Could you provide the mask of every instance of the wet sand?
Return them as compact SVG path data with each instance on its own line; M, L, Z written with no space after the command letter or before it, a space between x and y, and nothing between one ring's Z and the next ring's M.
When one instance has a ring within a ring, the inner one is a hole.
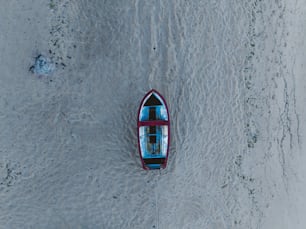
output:
M0 10L0 44L1 58L0 73L0 228L165 228L169 229L186 228L304 228L306 207L304 195L306 191L305 169L306 89L305 71L306 5L302 0L294 1L284 0L267 3L255 0L250 2L206 1L113 1L57 0L45 2L34 0L27 4L17 0L2 3ZM156 88L168 102L171 119L171 145L167 169L158 171L143 171L137 151L136 119L139 104L146 91ZM51 76L34 76L29 70L38 54L49 56L57 67Z

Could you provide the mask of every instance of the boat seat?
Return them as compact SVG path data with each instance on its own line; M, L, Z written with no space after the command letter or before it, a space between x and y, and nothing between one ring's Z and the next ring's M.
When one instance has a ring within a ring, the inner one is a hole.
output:
M144 163L147 164L163 164L165 162L165 158L146 158L145 160L144 158Z

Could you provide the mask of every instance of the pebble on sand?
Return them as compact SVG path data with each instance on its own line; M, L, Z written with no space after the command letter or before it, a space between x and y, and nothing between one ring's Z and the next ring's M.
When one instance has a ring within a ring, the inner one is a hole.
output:
M35 74L38 75L42 75L47 76L51 74L55 69L55 65L54 64L49 58L44 56L40 54L35 58L35 62L33 66L30 67L30 71Z

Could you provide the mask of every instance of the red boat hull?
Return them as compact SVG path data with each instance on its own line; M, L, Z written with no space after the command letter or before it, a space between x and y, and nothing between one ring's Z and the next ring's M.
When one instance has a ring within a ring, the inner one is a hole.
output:
M168 159L169 148L170 142L170 119L168 107L165 100L162 95L158 92L156 90L152 89L145 95L141 102L138 112L137 123L138 147L143 169L148 170L155 169L166 168Z

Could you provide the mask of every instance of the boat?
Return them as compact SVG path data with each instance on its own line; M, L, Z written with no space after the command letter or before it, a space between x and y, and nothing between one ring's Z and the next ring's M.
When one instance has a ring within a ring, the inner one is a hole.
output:
M138 147L143 169L148 170L166 168L168 157L169 148L170 140L170 124L169 111L165 100L162 95L158 92L156 90L152 89L145 95L141 102L138 112L137 124L138 134Z

